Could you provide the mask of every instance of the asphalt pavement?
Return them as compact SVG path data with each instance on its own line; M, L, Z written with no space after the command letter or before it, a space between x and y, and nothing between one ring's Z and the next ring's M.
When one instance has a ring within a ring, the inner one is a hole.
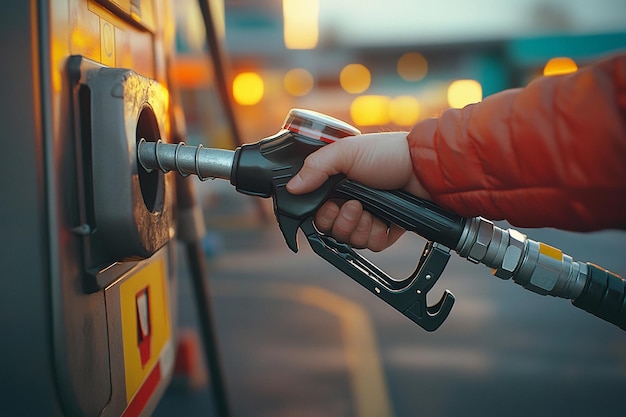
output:
M435 333L423 330L312 252L301 235L300 250L296 255L287 248L275 223L257 220L251 199L229 195L225 205L238 210L209 209L207 252L210 288L232 417L330 416L355 417L562 416L625 416L624 400L626 385L626 332L572 306L569 301L530 293L514 283L493 277L488 269L453 255L445 271L429 296L434 304L446 288L453 292L457 300L447 321ZM578 260L592 261L626 277L626 232L610 231L586 234L540 229L521 231L536 239L558 247ZM176 377L157 409L154 416L217 416L208 383L192 389L184 379ZM420 237L407 234L393 247L381 253L365 255L393 276L403 277L412 272L425 243ZM194 329L197 323L188 275L181 255L179 295L179 322L182 329Z

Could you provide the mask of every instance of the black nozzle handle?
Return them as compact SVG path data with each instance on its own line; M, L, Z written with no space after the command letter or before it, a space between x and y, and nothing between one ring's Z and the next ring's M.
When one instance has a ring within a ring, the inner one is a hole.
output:
M577 298L572 301L573 305L582 309L604 320L616 325L626 331L626 281L622 277L596 265L587 262L588 272L588 277L584 288L581 294Z
M399 226L406 230L417 233L429 241L437 242L455 250L464 230L466 218L447 212L431 202L399 190L391 190L391 191L374 189L349 179L344 179L337 184L331 196L336 198L360 200L365 210L377 217Z

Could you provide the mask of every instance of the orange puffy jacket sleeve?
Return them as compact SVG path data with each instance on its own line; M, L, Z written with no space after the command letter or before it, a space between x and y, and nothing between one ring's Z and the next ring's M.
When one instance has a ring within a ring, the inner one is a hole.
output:
M463 109L446 110L439 118L426 120L415 125L408 135L408 139L415 173L435 202L444 208L467 217L479 215L492 220L506 220L517 227L554 227L568 230L585 231L613 228L626 229L626 55L611 58L567 75L544 77L532 82L525 88L504 91Z

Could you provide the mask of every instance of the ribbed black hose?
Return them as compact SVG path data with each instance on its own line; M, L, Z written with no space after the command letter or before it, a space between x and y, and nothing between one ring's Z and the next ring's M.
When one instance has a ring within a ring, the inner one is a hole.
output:
M579 297L572 301L573 305L582 309L619 327L626 331L626 280L615 274L593 264L587 263L589 273L585 287Z

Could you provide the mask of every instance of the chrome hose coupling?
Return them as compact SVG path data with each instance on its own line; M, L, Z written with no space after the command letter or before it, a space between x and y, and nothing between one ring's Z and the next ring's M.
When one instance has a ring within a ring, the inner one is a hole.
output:
M474 263L481 263L491 268L494 275L502 279L510 279L525 288L536 293L569 299L575 299L581 294L587 281L588 269L587 265L573 260L572 257L553 247L527 238L527 236L514 229L503 229L495 225L490 221L480 217L476 217L468 220L460 240L455 250L458 254Z

